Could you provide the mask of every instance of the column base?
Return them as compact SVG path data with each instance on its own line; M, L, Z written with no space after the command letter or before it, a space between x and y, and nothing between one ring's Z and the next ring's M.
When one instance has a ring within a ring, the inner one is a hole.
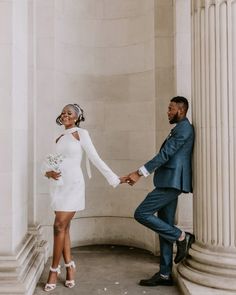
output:
M177 281L177 284L180 290L181 294L186 295L230 295L235 294L231 291L221 290L208 287L204 286L191 282L188 280L182 277L178 271L176 267L174 270L174 275Z
M43 271L45 263L48 257L48 245L46 241L39 241L38 238L40 235L40 227L38 226L34 228L31 228L20 248L15 255L9 256L0 256L0 294L19 295L32 295L34 292L37 283Z
M204 248L197 244L194 244L189 252L190 256L182 263L178 265L176 275L181 288L182 285L183 289L194 289L189 293L184 291L184 294L232 294L232 291L236 292L236 267L235 263L236 259L236 254L232 252L221 251L224 249L210 249ZM192 291L197 290L196 293Z

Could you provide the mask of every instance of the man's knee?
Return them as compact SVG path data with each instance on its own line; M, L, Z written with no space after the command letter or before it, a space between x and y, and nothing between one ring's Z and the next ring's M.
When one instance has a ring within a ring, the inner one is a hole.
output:
M134 217L136 221L140 222L140 223L145 220L145 218L143 214L142 214L140 209L138 208L137 208L134 213Z

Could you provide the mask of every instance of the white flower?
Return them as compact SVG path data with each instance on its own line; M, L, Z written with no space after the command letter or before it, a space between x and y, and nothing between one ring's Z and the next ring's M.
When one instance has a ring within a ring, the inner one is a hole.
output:
M58 171L61 163L62 163L63 159L63 158L62 154L50 154L46 157L46 161L49 167L56 171Z
M49 154L46 158L45 163L46 169L44 170L48 171L52 170L56 172L61 172L60 169L60 165L63 161L64 158L62 154L57 153L55 154ZM54 179L50 179L54 184L59 185L63 185L63 180L61 175L56 182Z

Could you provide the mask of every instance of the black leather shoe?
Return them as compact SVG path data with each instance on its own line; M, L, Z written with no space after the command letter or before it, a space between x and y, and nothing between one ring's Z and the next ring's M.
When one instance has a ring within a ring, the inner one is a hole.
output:
M173 286L173 280L171 274L168 279L166 279L162 278L159 272L155 274L149 279L144 280L140 280L139 285L144 286L156 286L160 285L165 286Z
M185 239L182 241L176 241L177 247L177 253L175 257L174 261L176 264L182 261L188 254L189 249L194 242L195 240L195 236L190 233L186 232L185 235Z

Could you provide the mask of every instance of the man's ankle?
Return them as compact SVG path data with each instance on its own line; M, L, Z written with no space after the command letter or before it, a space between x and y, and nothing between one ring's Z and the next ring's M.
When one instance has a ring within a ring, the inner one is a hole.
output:
M170 275L166 275L160 274L160 276L161 278L166 280L170 279Z
M178 240L180 242L184 240L186 235L184 231L183 230Z

